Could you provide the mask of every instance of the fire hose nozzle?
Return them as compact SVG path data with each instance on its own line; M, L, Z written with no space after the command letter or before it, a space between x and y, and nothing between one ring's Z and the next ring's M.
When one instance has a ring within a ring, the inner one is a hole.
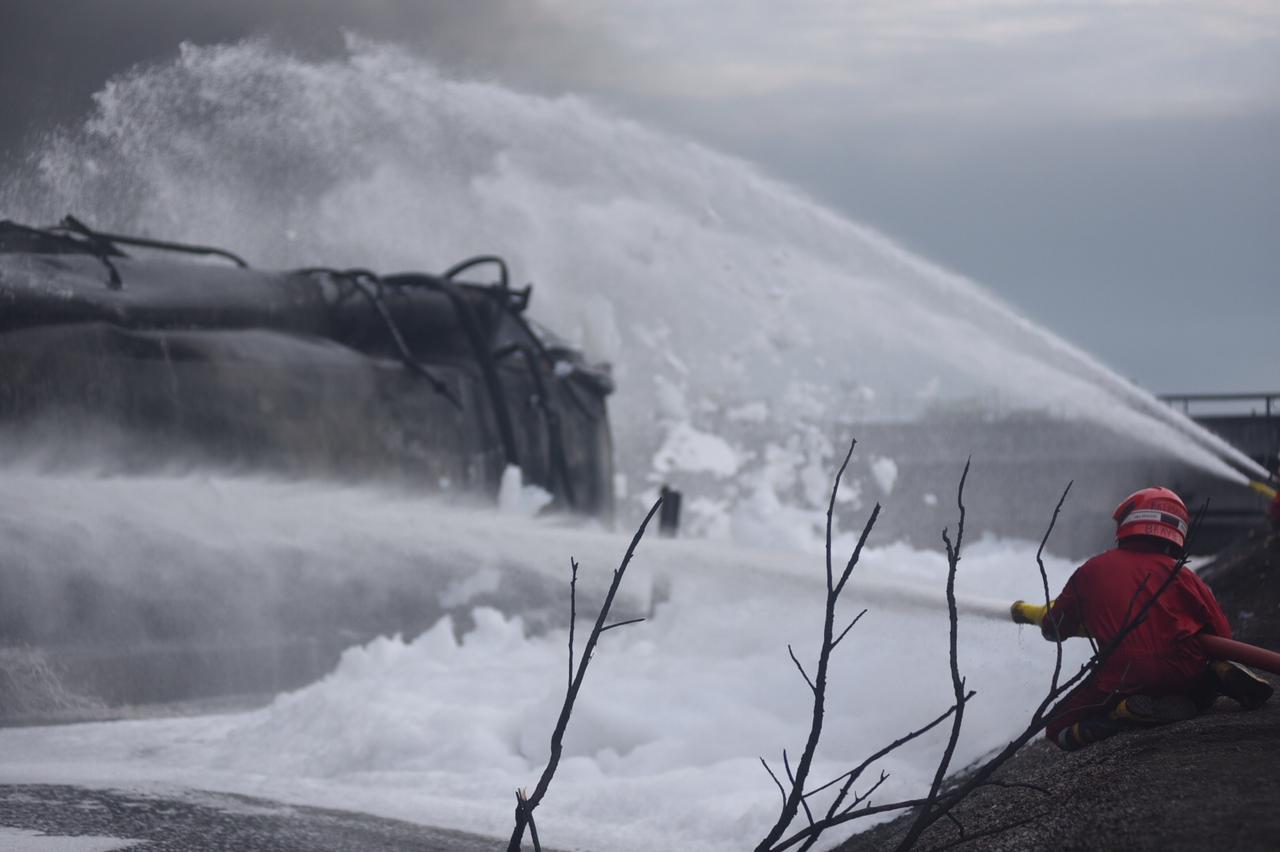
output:
M1011 605L1010 610L1011 617L1014 623L1041 626L1048 613L1049 606L1032 604L1018 599Z
M1277 494L1277 490L1262 482L1256 481L1249 481L1249 488L1269 499L1275 500Z

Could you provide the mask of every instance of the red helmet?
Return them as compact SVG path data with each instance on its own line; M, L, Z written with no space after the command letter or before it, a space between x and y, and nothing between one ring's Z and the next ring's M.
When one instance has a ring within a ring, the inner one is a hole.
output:
M1171 490L1161 487L1149 487L1136 492L1128 497L1118 505L1112 516L1117 524L1116 539L1120 540L1132 536L1151 536L1169 540L1180 548L1184 546L1189 523L1189 513L1181 498Z

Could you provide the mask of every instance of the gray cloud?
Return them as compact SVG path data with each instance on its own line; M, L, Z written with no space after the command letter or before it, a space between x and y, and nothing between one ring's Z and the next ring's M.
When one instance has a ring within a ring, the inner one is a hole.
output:
M534 0L488 0L476 3L453 0L226 0L191 2L152 0L4 0L4 26L0 28L0 153L15 157L42 129L76 120L91 108L91 97L109 77L137 64L159 61L175 55L179 42L215 43L260 36L293 50L321 56L343 50L345 31L415 47L443 67L465 74L500 77L536 90L559 90L592 75L612 54L603 32L583 33L575 17L560 6Z
M1102 1L1050 4L1028 0L865 0L856 4L831 0L794 0L783 7L767 0L705 0L695 5L672 0L610 3L604 20L630 52L633 64L649 73L628 73L616 86L642 96L713 99L789 93L809 98L824 87L838 93L850 107L871 115L933 114L950 116L1015 110L1090 115L1155 115L1237 111L1280 99L1280 6L1225 0L1196 0L1174 4Z

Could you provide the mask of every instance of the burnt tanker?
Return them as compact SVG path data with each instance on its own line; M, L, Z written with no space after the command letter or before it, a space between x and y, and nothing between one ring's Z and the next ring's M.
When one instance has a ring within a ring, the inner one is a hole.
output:
M552 507L607 519L613 513L611 440L605 404L612 387L608 366L595 364L526 317L531 288L514 289L502 259L486 256L465 261L440 274L411 273L384 275L361 269L256 270L225 250L99 232L68 216L60 226L39 229L0 220L0 445L10 461L36 457L42 465L92 465L130 473L149 468L198 465L311 477L396 480L435 490L494 496L507 465L520 466L525 480L552 494ZM497 283L482 285L461 280L485 271L496 273Z
M98 232L69 217L58 227L38 228L0 221L0 471L118 475L121 482L210 470L318 481L388 484L408 494L447 494L449 504L493 502L511 465L553 497L548 509L609 521L614 508L611 438L605 403L613 385L608 371L527 318L530 288L512 288L505 263L495 257L475 257L439 274L380 275L363 269L256 270L224 250ZM464 625L473 605L514 606L533 624L538 612L559 613L563 588L539 585L526 566L493 562L498 587L446 604L440 587L481 568L429 550L385 564L336 565L341 557L312 553L323 564L302 564L288 551L260 571L189 539L159 532L128 552L100 554L72 516L64 527L25 527L20 514L0 519L0 722L113 715L117 706L265 694L302 685L330 671L344 648L390 632L413 636L448 614ZM498 279L489 285L462 281L482 275ZM431 502L423 501L423 523L431 523Z

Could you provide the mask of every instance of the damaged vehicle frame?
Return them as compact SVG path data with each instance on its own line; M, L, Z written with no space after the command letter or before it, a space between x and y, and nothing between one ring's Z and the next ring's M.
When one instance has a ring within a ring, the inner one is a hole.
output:
M581 353L526 318L532 288L512 289L506 264L496 256L473 257L437 275L418 273L382 275L363 269L255 270L239 257L221 249L104 233L68 216L60 225L41 229L0 220L0 445L11 458L38 456L43 464L104 466L123 471L204 465L293 476L396 481L433 490L495 497L507 466L520 466L526 484L537 484L553 496L552 508L608 519L613 513L612 447L605 402L613 387L608 366L588 364ZM460 278L496 270L497 283L481 285Z

